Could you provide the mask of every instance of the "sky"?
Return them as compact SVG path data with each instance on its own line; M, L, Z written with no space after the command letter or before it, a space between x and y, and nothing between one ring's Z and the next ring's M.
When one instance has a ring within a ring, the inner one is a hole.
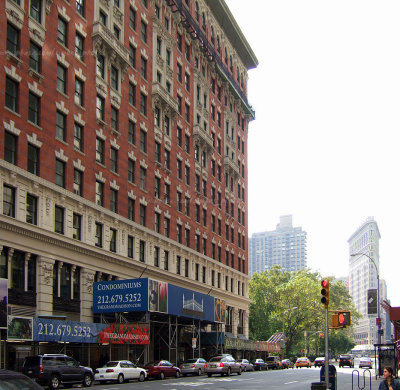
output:
M293 214L293 226L301 226L307 233L307 266L323 276L348 276L349 250L347 240L368 217L374 217L381 233L380 248L380 278L386 280L391 306L400 306L400 245L399 223L400 219L400 151L400 22L400 2L396 0L371 1L367 0L225 0L259 61L258 68L249 71L248 98L256 113L256 120L250 123L248 139L249 211L249 235L275 229L281 215Z

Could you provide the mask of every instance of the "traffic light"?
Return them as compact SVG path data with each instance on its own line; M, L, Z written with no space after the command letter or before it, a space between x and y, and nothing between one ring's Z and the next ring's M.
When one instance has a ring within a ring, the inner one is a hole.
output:
M343 327L351 325L351 312L349 311L340 311L336 314L338 314L338 325L341 327Z
M324 304L325 308L328 309L329 303L329 280L324 279L324 280L321 281L321 288L322 286L321 293L322 297L321 298L321 303Z

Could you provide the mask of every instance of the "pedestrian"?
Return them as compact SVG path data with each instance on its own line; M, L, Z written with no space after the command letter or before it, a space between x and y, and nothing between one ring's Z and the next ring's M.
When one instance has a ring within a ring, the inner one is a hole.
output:
M399 380L394 378L394 372L392 367L388 366L384 367L383 372L384 379L380 384L378 390L400 390L400 384Z

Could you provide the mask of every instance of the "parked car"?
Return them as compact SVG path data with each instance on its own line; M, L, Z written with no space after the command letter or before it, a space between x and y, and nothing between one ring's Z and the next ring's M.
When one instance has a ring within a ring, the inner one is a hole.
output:
M179 367L184 377L185 376L189 374L196 375L200 375L204 374L205 370L205 368L206 360L202 358L195 358L191 359L187 359L184 363L182 363Z
M119 361L110 361L106 363L103 367L100 367L95 370L95 380L101 382L99 383L104 383L108 381L115 381L120 384L128 381L132 379L137 379L141 382L143 382L147 376L146 369L138 367L130 361L124 360Z
M4 389L33 390L42 390L42 387L35 382L31 379L21 373L7 370L0 369L0 389Z
M265 363L263 359L256 359L251 362L253 364L254 368L254 370L259 371L267 369L266 363Z
M147 363L144 367L147 373L147 377L152 378L164 379L166 377L180 377L181 373L180 369L168 361L166 360L159 360L153 362Z
M306 357L301 357L299 358L298 358L295 364L296 368L306 367L310 368L311 366L311 361Z
M294 363L289 359L285 359L283 360L282 361L282 368L287 368L285 369L294 368Z
M246 372L249 371L254 371L254 367L252 363L251 363L246 359L238 359L237 362L240 363L242 371Z
M69 386L76 384L81 384L85 387L91 387L94 379L92 368L80 366L80 363L71 357L63 354L44 354L42 355L35 355L26 357L23 363L22 369L22 373L35 380L41 385L48 386L52 390L58 389L60 385Z
M324 365L325 363L325 358L323 357L317 357L314 361L314 367L320 367Z
M368 357L361 357L359 363L359 368L361 368L365 367L371 369L372 369L372 364L373 366L372 359Z
M349 366L350 368L354 368L354 359L353 355L347 354L343 355L340 355L339 360L339 367Z
M222 376L229 376L233 373L238 373L236 374L241 375L242 370L241 369L241 365L230 355L219 355L211 358L205 366L205 371L209 378L214 374L219 374Z
M282 363L279 356L268 356L265 360L266 368L269 369L281 369L282 367Z

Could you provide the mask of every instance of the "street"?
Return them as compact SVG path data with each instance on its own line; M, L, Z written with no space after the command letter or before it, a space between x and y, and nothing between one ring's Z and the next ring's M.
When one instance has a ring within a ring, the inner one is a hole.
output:
M217 390L250 389L248 390L269 389L306 390L311 388L311 383L315 382L319 382L320 368L306 368L283 370L275 370L256 372L245 372L241 376L235 375L227 377L214 376L210 378L206 376L196 377L182 377L178 379L167 379L163 381L157 380L150 380L140 383L134 381L124 385L111 384L101 385L95 384L95 390L126 390L130 389L151 390L176 390L188 388L199 388L199 390ZM360 376L359 386L356 374L353 375L354 384L352 389L352 373L358 368L352 369L347 367L339 369L337 366L337 390L356 390L361 389L370 390L377 390L379 381L375 380L374 370L371 370L371 388L370 386L368 370L366 372L366 379L364 388L363 375L364 369L359 370Z

